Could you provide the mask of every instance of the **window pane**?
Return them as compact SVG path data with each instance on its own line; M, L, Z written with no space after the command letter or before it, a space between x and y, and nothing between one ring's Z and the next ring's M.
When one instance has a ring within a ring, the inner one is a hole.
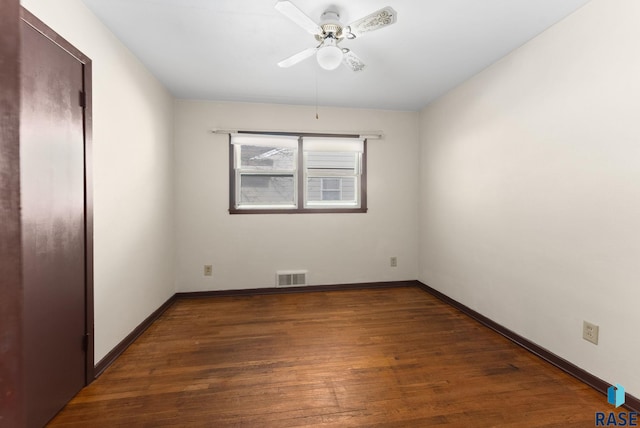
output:
M356 160L359 153L347 152L307 152L307 163L306 165L308 169L344 170L351 173L355 171L357 163Z
M307 180L307 202L335 201L356 203L356 181L355 177L309 177Z
M322 200L325 201L340 201L341 199L340 191L328 190L323 190L322 195Z
M240 152L240 169L275 171L274 170L280 171L295 170L297 161L296 156L296 150L291 148L260 146L243 145L239 146Z
M321 181L322 186L323 190L340 190L341 186L340 187L341 181L339 178L322 178Z
M292 205L294 202L294 190L295 188L293 175L252 175L242 174L240 180L240 204L249 205Z
M356 188L356 178L341 178L342 182L341 187L342 196L341 200L346 201L356 201L356 197L357 193Z

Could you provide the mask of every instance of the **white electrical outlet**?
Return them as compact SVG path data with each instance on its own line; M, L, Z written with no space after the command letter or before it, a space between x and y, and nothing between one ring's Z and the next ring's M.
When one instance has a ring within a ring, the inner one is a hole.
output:
M212 265L204 265L204 276L212 276Z
M390 266L393 267L397 267L397 257L391 257L390 260Z
M596 345L598 344L599 326L588 322L583 320L583 339L588 341Z

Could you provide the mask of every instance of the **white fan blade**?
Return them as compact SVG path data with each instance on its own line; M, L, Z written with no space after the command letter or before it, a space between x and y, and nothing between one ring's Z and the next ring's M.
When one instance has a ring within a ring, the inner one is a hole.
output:
M275 8L277 10L288 18L311 34L315 35L318 34L322 34L322 29L310 18L292 3L287 0L281 0L276 3Z
M315 47L313 48L309 48L287 58L279 62L277 65L283 68L286 68L296 64L313 55L319 48Z
M343 55L343 63L350 69L355 72L362 71L366 66L359 57L355 55L352 51L346 50Z
M394 9L390 7L386 7L371 14L352 23L346 28L347 32L347 38L352 39L361 35L361 34L379 29L383 27L391 25L395 23L397 19L397 15Z

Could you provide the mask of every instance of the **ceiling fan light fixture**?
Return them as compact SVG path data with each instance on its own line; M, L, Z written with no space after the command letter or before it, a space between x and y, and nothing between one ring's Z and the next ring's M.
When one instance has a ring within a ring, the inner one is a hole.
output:
M325 70L333 70L339 67L342 62L343 58L343 53L342 49L337 46L334 39L327 39L322 47L318 51L316 56L318 64Z
M347 48L341 48L337 45L344 39L353 39L358 38L363 34L394 24L397 19L397 14L392 8L387 6L372 13L345 26L340 21L340 15L334 5L329 7L321 16L320 25L310 18L289 0L278 0L275 6L278 11L302 28L314 36L315 40L319 43L316 47L306 49L279 62L278 66L286 68L296 64L315 54L318 63L324 70L334 70L342 64L354 72L361 72L366 66L360 58Z

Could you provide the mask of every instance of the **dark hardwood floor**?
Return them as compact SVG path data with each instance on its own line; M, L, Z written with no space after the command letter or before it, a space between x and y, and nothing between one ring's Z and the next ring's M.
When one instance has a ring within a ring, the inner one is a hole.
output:
M604 396L416 287L396 288L178 300L95 382L80 392L49 425L53 426L132 427L159 426L326 427L376 426L385 427L593 427L595 411L612 411Z

